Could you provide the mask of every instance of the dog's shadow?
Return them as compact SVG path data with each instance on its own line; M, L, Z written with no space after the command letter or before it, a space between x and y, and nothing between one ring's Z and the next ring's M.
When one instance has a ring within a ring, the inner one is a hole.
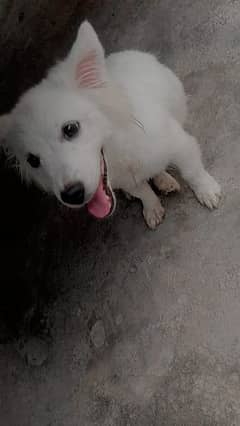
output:
M129 203L124 196L118 196L118 204L116 213L108 221L97 221L92 218L84 211L74 211L61 206L54 198L41 193L38 189L24 185L16 174L5 167L3 162L0 168L1 208L0 212L1 226L0 230L1 272L0 311L0 342L4 343L24 333L37 334L43 332L44 324L42 316L48 306L64 293L71 290L71 283L67 276L71 277L74 269L78 268L78 274L79 284L84 292L86 270L91 272L94 282L94 268L100 257L111 250L120 250L121 244L125 246L126 238L130 239L133 245L139 234L134 227L141 226L145 229L141 216L139 204L131 203L133 207L129 209ZM134 225L128 221L129 215L134 216ZM111 256L111 262L118 261L117 257ZM81 274L81 264L85 266Z

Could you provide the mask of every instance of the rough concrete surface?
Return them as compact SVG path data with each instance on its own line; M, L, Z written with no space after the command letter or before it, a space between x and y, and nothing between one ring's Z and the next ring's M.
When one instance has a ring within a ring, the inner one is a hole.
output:
M116 215L107 222L98 223L82 212L70 212L36 190L26 188L1 160L1 267L0 423L5 426L165 426L179 425L194 426L240 426L240 270L239 262L240 242L240 198L239 185L240 163L240 6L237 0L176 0L76 1L12 0L2 12L0 43L0 69L1 113L11 107L20 93L43 76L47 66L66 52L72 41L79 22L87 16L95 25L108 52L123 48L138 48L151 51L174 69L183 80L189 96L190 115L188 126L199 139L206 165L223 186L224 196L219 210L211 213L200 206L186 186L180 195L164 198L167 214L165 221L155 233L146 229L139 204L125 200L120 196Z

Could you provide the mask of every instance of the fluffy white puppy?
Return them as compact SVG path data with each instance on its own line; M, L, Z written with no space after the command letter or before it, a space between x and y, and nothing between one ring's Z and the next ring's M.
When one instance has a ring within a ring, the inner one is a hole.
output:
M35 182L48 192L53 192L61 202L70 207L79 208L86 204L90 213L98 218L108 217L113 211L115 206L114 189L121 189L142 201L144 218L149 227L153 229L162 221L164 210L159 199L147 182L152 179L157 188L166 192L179 189L178 183L165 170L171 164L177 166L200 202L211 209L217 207L220 199L220 186L204 169L197 141L182 128L186 117L186 98L182 84L175 75L152 55L136 51L125 51L113 54L105 58L103 48L93 28L87 21L79 27L77 38L67 58L51 69L46 78L23 95L11 113L0 117L0 138L17 158L23 176Z

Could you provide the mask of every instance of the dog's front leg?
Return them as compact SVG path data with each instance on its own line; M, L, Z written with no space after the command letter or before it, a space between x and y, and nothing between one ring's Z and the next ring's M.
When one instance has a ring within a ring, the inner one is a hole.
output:
M132 196L136 198L140 199L143 205L143 215L147 224L149 228L154 229L161 223L164 217L165 212L163 207L158 197L153 191L147 181L145 181L134 188L128 189L128 193Z

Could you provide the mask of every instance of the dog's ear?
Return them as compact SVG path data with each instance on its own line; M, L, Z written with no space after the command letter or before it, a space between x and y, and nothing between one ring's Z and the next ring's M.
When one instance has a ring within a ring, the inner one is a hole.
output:
M77 37L67 58L67 62L74 74L74 78L79 88L95 88L102 87L107 79L107 75L105 61L104 50L95 31L88 21L84 21L81 25L78 31Z
M3 145L5 145L5 141L10 128L11 122L11 114L5 114L0 116L0 146Z

